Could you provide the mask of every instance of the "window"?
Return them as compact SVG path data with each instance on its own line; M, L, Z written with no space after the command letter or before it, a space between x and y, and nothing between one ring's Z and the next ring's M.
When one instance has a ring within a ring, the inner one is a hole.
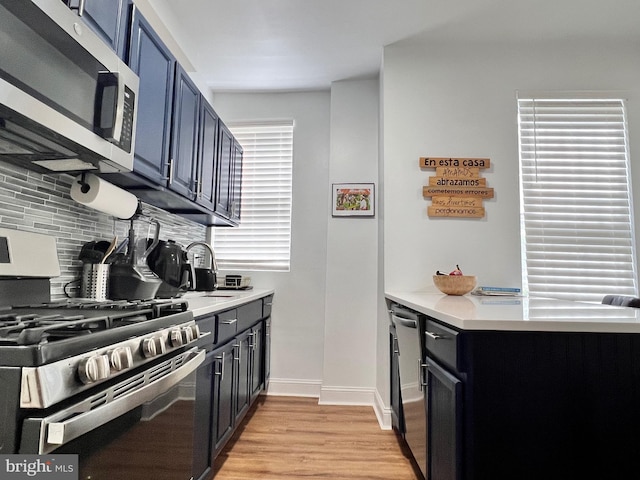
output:
M605 294L637 295L634 236L626 123L624 100L609 98L518 98L521 197L521 218L523 262L523 285L531 295L599 302Z
M244 150L242 170L241 196L241 224L235 228L214 228L213 237L217 262L221 270L237 270L290 271L291 212L292 206L293 121L272 122L229 124L229 128Z

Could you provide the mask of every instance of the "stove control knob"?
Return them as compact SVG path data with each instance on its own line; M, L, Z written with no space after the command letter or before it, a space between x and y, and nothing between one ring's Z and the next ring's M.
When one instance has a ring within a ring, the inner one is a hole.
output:
M109 357L106 355L96 355L82 359L78 367L78 372L80 379L83 384L87 384L94 383L109 377L110 373Z
M176 328L177 329L172 329L169 333L169 339L171 346L175 348L180 347L185 343L182 332L181 330Z
M200 336L200 330L197 324L194 324L187 327L184 327L190 329L192 337L195 340L199 338Z
M164 342L161 336L155 336L148 338L144 339L142 343L142 352L145 358L151 358L166 353L166 347Z
M109 353L110 363L111 367L116 371L120 371L132 367L133 363L133 358L131 350L129 347L117 347Z
M193 331L189 326L186 326L182 328L182 334L183 342L184 344L188 344L190 343L194 340Z

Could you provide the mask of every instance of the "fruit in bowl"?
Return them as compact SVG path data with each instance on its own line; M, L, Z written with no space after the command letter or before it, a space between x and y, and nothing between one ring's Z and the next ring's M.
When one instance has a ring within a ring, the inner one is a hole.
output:
M437 271L433 278L434 285L443 293L450 295L464 295L472 291L476 285L476 276L466 275L463 274L458 265L456 265L456 269L448 274L444 274L439 271Z

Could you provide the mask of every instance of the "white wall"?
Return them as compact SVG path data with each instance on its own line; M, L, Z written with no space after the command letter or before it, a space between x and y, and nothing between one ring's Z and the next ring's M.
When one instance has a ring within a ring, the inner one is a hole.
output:
M319 396L323 373L327 255L327 221L329 213L329 191L328 187L329 155L330 93L326 91L304 93L246 94L218 93L213 96L213 106L224 122L267 119L294 119L294 144L291 271L286 273L264 272L248 272L254 285L275 288L272 330L272 353L270 393Z
M321 403L373 404L376 396L376 344L378 285L378 218L333 218L330 211L332 183L378 182L379 87L377 79L334 82L330 92L255 94L216 93L213 97L214 108L226 122L280 118L294 118L294 153L292 251L291 273L249 272L255 285L272 286L276 291L273 313L271 378L269 393L318 396Z
M329 217L327 237L327 270L325 312L325 336L323 382L320 403L346 403L373 404L375 395L378 256L378 216L370 217ZM331 125L329 183L354 183L371 182L378 186L378 138L379 86L377 79L333 82L331 90Z
M640 138L640 49L631 43L610 45L574 39L564 41L529 43L461 43L426 37L391 45L385 49L383 78L385 218L384 235L386 288L414 290L432 286L431 275L438 269L448 271L458 263L466 274L476 274L482 284L519 285L521 279L519 217L518 162L516 90L607 90L622 91L628 100L633 180L639 185L638 151ZM419 170L418 159L422 156L462 157L490 157L492 168L481 173L495 190L495 198L484 202L486 216L482 219L445 219L429 218L426 212L429 200L422 197L421 190L434 170Z

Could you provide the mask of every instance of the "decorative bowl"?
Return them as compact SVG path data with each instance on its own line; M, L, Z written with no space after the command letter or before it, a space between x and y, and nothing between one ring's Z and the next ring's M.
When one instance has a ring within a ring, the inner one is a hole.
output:
M464 275L433 275L433 282L440 291L448 295L463 295L472 291L476 285L476 276Z

